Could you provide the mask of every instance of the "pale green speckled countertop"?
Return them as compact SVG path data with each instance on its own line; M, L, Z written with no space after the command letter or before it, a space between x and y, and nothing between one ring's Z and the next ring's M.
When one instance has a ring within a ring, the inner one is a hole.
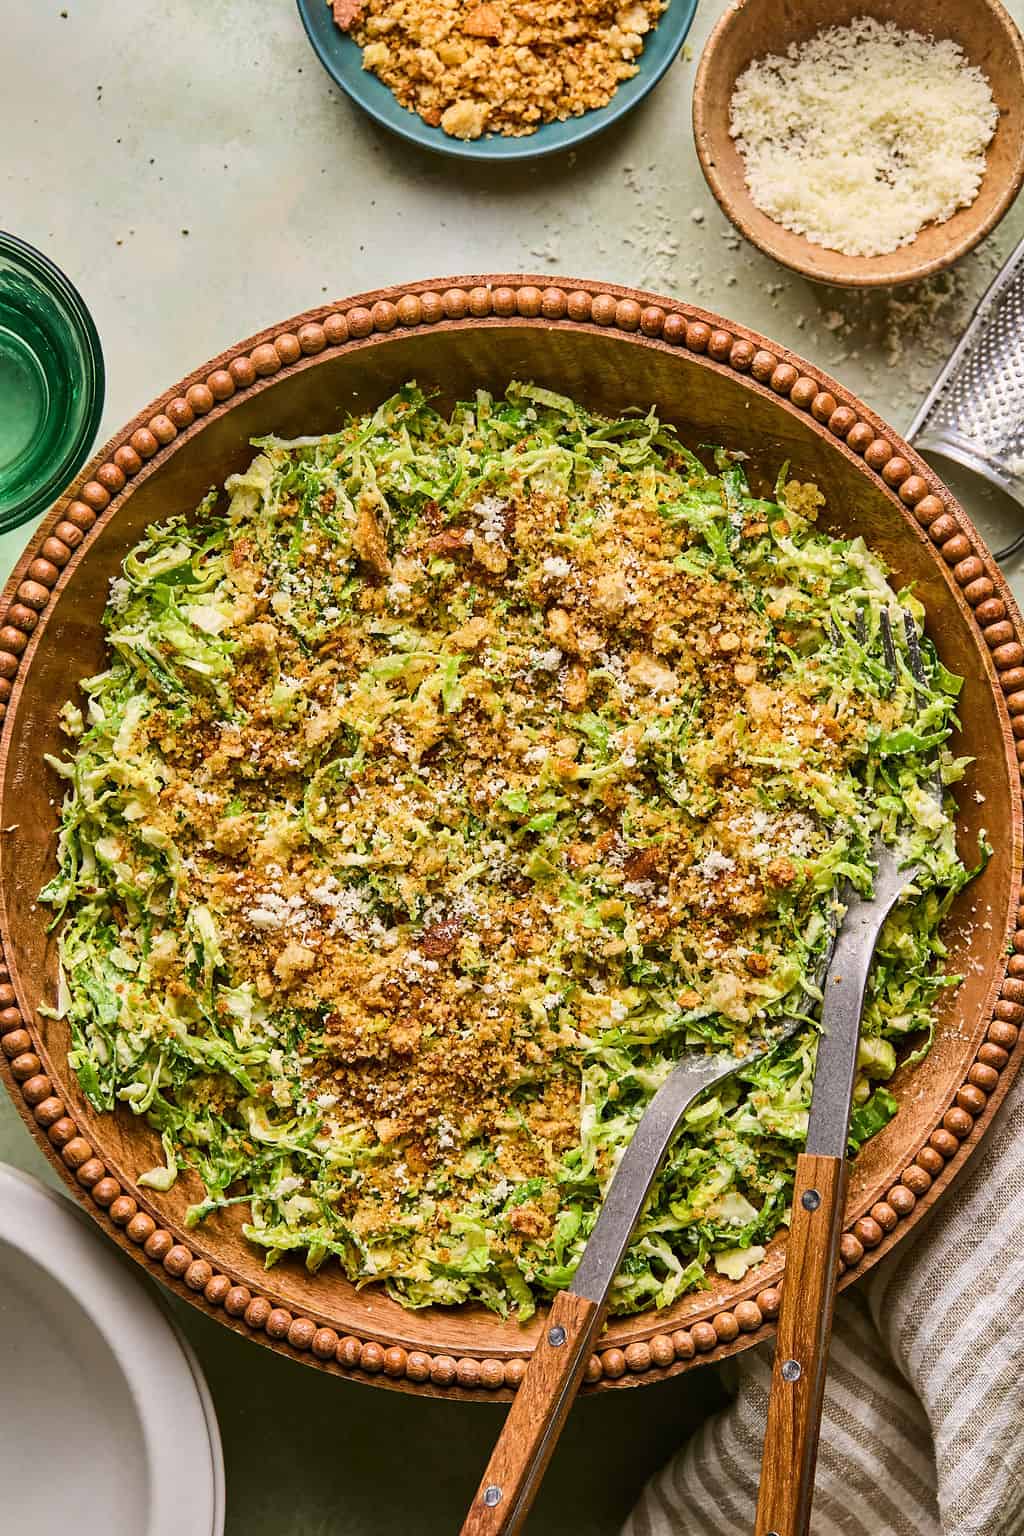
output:
M158 8L122 0L10 0L4 11L5 90L0 101L0 224L51 254L79 285L97 321L108 363L104 437L187 370L251 332L318 303L371 287L464 271L524 271L593 277L678 294L760 330L829 369L898 427L903 427L989 278L1024 229L1024 201L978 251L922 294L867 299L814 287L741 244L705 189L691 142L690 99L695 60L725 0L702 0L687 50L652 97L624 122L573 156L491 174L418 152L374 127L339 95L309 51L292 0L177 0ZM271 1355L175 1304L208 1376L220 1418L228 1469L228 1536L450 1536L457 1526L501 1419L499 1408L422 1400L345 1383ZM703 1369L661 1386L606 1395L577 1405L530 1524L535 1536L613 1536L643 1479L722 1395L716 1373ZM0 1158L49 1179L49 1170L6 1099L0 1099ZM0 572L5 575L26 542L25 530L0 538ZM1007 0L1009 10L1024 24L1024 0ZM1024 567L1010 574L1024 597Z

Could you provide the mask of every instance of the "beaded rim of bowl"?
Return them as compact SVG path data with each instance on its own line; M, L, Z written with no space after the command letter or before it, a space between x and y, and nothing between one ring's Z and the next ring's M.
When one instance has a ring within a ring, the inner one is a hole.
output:
M946 564L992 657L1024 776L1024 624L1001 575L969 521L922 460L825 374L748 330L680 301L584 280L512 276L458 278L382 290L307 312L284 326L270 328L193 373L145 411L95 456L44 523L7 584L0 630L0 723L5 719L24 655L39 620L131 480L215 407L318 354L403 329L502 320L613 329L710 359L712 363L750 377L762 392L788 402L853 453L908 508ZM358 1380L462 1398L509 1398L524 1377L526 1360L432 1353L338 1331L241 1284L179 1239L105 1166L60 1094L30 1011L21 1009L6 950L0 962L0 1074L27 1124L82 1203L126 1251L183 1297L245 1334L295 1357ZM894 1184L841 1236L840 1287L876 1262L937 1197L966 1161L1020 1066L1019 1040L1024 1022L1024 908L1017 869L1016 931L986 1035L951 1103ZM597 1348L587 1367L584 1390L641 1384L729 1354L768 1337L779 1309L782 1283L756 1285L748 1294L710 1318L631 1342Z

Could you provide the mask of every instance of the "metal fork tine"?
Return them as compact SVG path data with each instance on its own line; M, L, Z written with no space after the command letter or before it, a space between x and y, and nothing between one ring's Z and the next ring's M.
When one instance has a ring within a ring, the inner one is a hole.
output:
M866 645L868 637L868 627L866 614L863 608L858 607L855 614L854 625L854 630L855 636L858 642L862 647Z
M898 674L897 658L890 614L887 608L883 608L880 613L880 628L883 650L886 662L894 681Z
M861 607L855 610L852 627L855 639L863 646L867 644L868 628L866 615ZM828 625L829 636L835 646L841 648L843 644L843 635L834 617Z
M922 689L926 688L927 684L917 631L915 622L910 612L904 608L903 616L909 667L917 685Z

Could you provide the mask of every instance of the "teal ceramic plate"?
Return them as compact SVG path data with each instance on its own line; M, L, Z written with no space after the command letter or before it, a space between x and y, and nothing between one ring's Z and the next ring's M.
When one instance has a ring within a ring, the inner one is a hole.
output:
M370 72L362 69L362 50L336 26L328 0L298 0L298 9L309 39L322 64L341 89L376 121L407 140L451 157L472 160L526 161L569 149L598 134L629 112L657 85L676 57L688 33L698 0L672 0L648 39L639 60L639 72L620 86L608 105L562 122L547 124L526 137L486 136L474 141L460 141L427 124L414 113L400 106L390 90Z

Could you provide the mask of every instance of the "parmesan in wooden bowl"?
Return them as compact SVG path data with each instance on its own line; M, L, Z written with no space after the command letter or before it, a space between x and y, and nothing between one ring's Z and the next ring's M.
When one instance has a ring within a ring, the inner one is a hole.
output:
M698 72L694 102L695 135L702 168L723 209L748 238L778 260L814 279L850 286L899 283L917 279L951 264L989 231L1010 206L1024 176L1024 49L1020 35L998 0L966 6L956 0L936 0L914 7L902 0L878 0L867 13L840 0L815 0L814 4L741 0L723 18L709 40Z

